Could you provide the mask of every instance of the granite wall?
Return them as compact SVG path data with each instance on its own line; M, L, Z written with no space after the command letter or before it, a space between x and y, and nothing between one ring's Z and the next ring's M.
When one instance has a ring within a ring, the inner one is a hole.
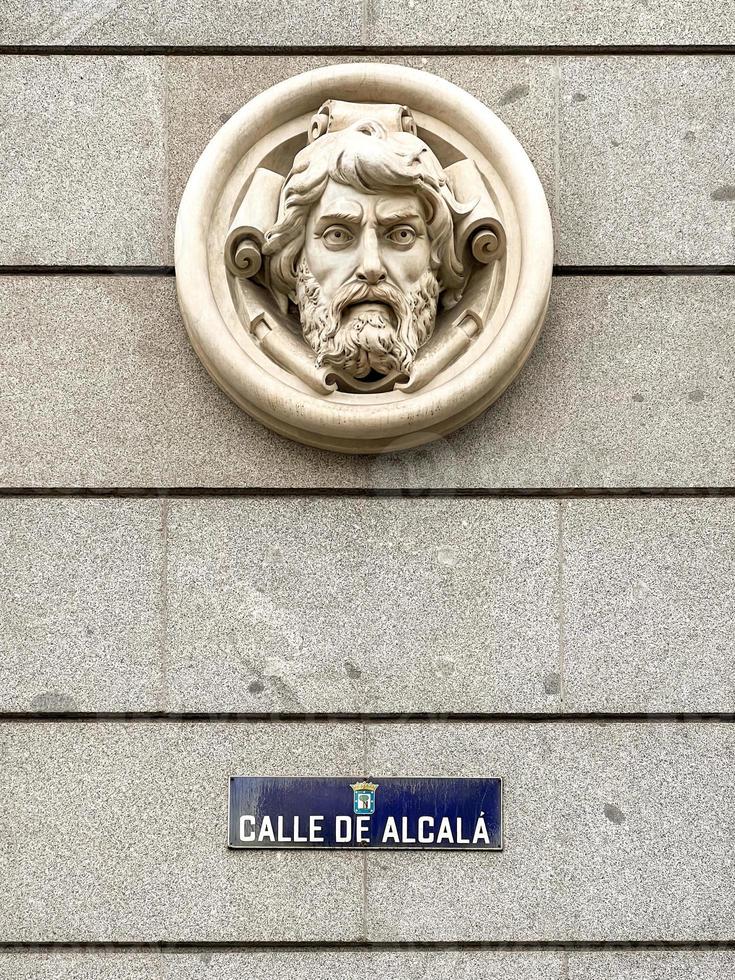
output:
M326 980L364 976L397 980L724 980L735 974L735 500L735 12L731 0L626 1L344 0L261 2L7 0L0 12L0 310L2 314L0 649L0 976L9 980ZM174 297L173 229L180 193L202 147L232 112L264 87L314 66L365 58L412 65L451 79L490 105L521 139L540 174L553 213L557 263L546 329L520 379L493 408L458 433L417 451L369 458L330 455L284 441L245 416L214 386L189 347ZM230 852L225 845L228 775L504 775L506 782L506 849L501 853Z

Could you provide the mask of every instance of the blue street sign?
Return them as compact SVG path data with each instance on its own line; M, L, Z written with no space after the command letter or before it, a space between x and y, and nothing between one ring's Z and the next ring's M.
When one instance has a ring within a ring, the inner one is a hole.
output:
M309 848L503 850L502 783L501 778L385 778L259 777L239 776L230 778L229 803L229 848Z

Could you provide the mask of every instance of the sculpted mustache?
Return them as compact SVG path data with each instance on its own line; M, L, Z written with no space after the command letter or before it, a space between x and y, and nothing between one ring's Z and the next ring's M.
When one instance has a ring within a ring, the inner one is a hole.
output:
M372 301L386 303L393 311L398 319L405 315L406 309L406 300L400 290L388 283L381 283L373 285L358 281L351 281L340 286L333 298L330 311L333 317L339 318L345 307L365 301Z

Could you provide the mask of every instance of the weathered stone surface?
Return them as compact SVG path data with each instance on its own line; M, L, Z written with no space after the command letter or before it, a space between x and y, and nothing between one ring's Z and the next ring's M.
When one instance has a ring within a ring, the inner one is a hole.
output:
M4 384L0 390L0 412L7 423L1 435L0 478L4 486L177 486L413 488L417 487L728 486L735 484L732 431L735 403L735 279L728 277L555 279L547 324L527 366L506 394L474 423L420 450L361 458L315 451L277 437L243 414L211 381L190 348L177 310L174 282L163 279L0 277L0 306L4 311Z
M0 710L31 711L58 711L153 710L161 707L160 650L160 592L163 563L160 504L146 501L96 500L3 499L0 503L0 599L3 627L0 631Z
M61 0L49 0L30 7L21 0L9 0L0 27L0 43L38 45L129 45L133 46L166 45L196 46L200 45L276 47L280 46L359 45L361 40L361 0L324 0L318 6L307 0L291 0L287 4L272 0L250 4L212 0L205 4L192 0L157 0L154 4L141 0L128 0L123 4L102 0L69 4Z
M505 779L506 850L499 854L369 854L367 860L367 938L372 941L602 941L707 941L728 938L733 915L731 842L735 821L732 766L733 732L728 724L557 725L370 725L365 760L359 725L141 724L5 725L2 732L3 760L14 778L6 782L0 809L4 846L0 884L0 936L3 941L211 941L348 940L362 937L362 855L352 853L228 852L224 845L227 775L236 772L344 774L365 769L375 775L502 775Z
M71 5L52 0L29 7L20 0L11 0L0 30L0 44L248 45L259 46L320 45L472 45L727 44L735 39L727 0L704 6L692 0L669 0L655 7L628 1L613 8L601 1L579 5L567 0L542 5L532 0L514 0L501 6L480 0L471 4L385 0L362 3L357 0L333 0L319 6L300 0L285 5L270 1L256 6L218 1L204 5L190 0L178 3L168 0L151 6L139 0L120 6L107 0Z
M6 980L162 980L163 960L162 954L158 952L107 950L48 950L29 949L20 951L0 950L0 975ZM198 954L191 954L194 959Z
M573 501L563 505L563 553L565 709L573 711L735 711L735 642L731 631L735 601L735 501L728 499Z
M707 950L665 951L628 949L617 951L574 951L569 954L569 980L651 980L724 980L735 972L735 953L731 950Z
M0 711L46 711L379 712L724 712L733 711L735 654L730 634L733 604L733 500L725 499L574 501L308 497L287 496L156 501L11 499L0 502L0 540L6 560L0 583L6 626L0 645Z
M216 980L240 980L244 976L273 980L354 980L356 959L368 975L393 980L474 980L478 977L489 980L559 980L568 976L569 980L693 980L723 980L735 970L735 955L730 951L695 950L679 951L636 950L584 951L489 951L450 949L381 951L367 949L335 951L303 948L299 949L222 951L218 950L147 952L132 950L50 950L0 951L0 969L5 980Z
M5 724L0 731L0 756L12 779L5 780L0 809L3 849L0 855L0 942L94 942L356 940L363 932L362 854L354 852L239 852L226 849L227 777L236 773L339 775L364 769L360 726L57 723L53 724Z
M735 103L723 94L735 90L735 61L708 57L606 58L563 58L560 62L559 224L558 262L576 264L732 264L735 256L735 166L731 136L735 123ZM735 30L735 20L730 16L730 30Z
M551 501L289 498L170 501L168 514L167 665L168 709L175 711L504 711L551 711L559 707L557 596L557 505Z
M493 108L519 137L540 174L555 221L558 262L572 264L731 264L735 215L729 134L735 121L728 96L735 83L735 68L728 59L707 57L605 58L509 58L474 55L450 58L435 56L386 59L433 71L463 87ZM59 57L7 56L0 61L0 89L11 110L0 138L7 219L0 227L0 262L35 264L170 264L173 259L173 227L181 191L202 148L227 117L254 95L281 79L337 59L309 57Z
M337 58L300 56L231 58L215 57L184 57L166 60L166 73L168 133L168 185L171 204L167 236L172 250L176 214L180 198L191 171L204 148L227 119L248 101L274 84L308 70L345 61ZM493 109L519 139L538 172L553 214L556 194L556 128L558 69L554 58L522 58L385 56L380 58L354 57L355 62L381 61L426 70L461 87ZM191 100L192 91L197 92L197 99Z
M719 0L705 10L694 0L668 0L654 7L628 0L613 6L600 0L581 4L568 0L556 0L552 3L540 3L535 0L512 0L502 5L480 0L470 3L447 3L442 0L379 0L366 6L366 34L371 43L393 45L399 37L400 43L408 45L598 45L725 44L735 39L731 14L726 0Z
M553 951L403 950L386 951L365 949L328 950L300 949L222 951L210 949L153 953L130 951L99 952L94 950L25 952L0 952L0 966L4 980L216 980L239 980L243 977L272 980L354 980L357 962L366 975L392 980L475 980L478 976L486 980L562 980L562 954Z
M7 423L3 430L2 475L5 486L134 485L164 486L177 483L175 458L199 459L181 475L181 485L220 484L221 477L204 475L208 460L231 458L233 484L242 479L242 458L257 471L279 445L282 449L282 480L286 481L289 466L294 467L293 447L249 420L215 388L191 349L177 310L174 281L165 279L0 277L0 306L6 313L4 331L6 383L0 391L0 412ZM181 431L182 423L189 432L202 434L197 449ZM297 450L308 466L308 451Z
M5 57L0 58L0 98L5 108L0 133L0 196L4 203L0 224L0 264L160 264L168 250L164 219L167 207L163 65L161 59L133 57Z
M375 725L368 729L367 768L373 776L503 776L505 781L505 850L501 853L369 853L367 867L368 937L374 941L456 940L513 941L703 941L731 938L735 900L731 885L735 864L731 844L735 826L735 779L732 766L735 730L728 724L566 724L528 725Z
M165 954L163 980L240 980L244 976L282 980L353 980L357 976L370 976L387 980L446 980L450 977L459 980L509 980L562 980L561 955L555 952L432 950L401 950L387 951L356 949L340 951L307 950L251 951L244 953L229 953L217 952L196 957L184 954Z

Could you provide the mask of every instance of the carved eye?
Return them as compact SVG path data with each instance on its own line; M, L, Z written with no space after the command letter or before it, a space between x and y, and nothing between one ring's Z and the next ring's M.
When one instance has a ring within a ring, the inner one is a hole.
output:
M408 225L401 225L393 228L385 237L397 247L410 248L416 240L417 235L414 229Z
M346 247L354 241L354 237L347 227L340 225L332 225L325 230L322 235L322 239L326 246L333 249L338 249Z

